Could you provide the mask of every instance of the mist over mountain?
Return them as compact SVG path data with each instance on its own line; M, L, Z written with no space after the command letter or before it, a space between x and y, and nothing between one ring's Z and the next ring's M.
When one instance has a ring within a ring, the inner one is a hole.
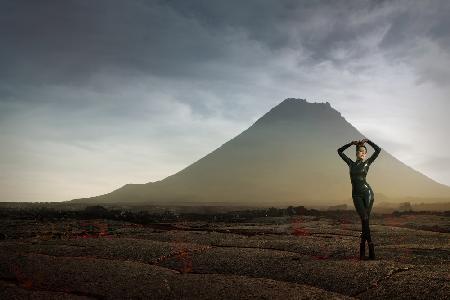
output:
M371 138L363 135L328 103L310 103L303 99L287 98L260 118L246 130L207 155L178 172L159 181L142 184L128 184L110 193L94 197L71 200L71 202L104 203L124 202L137 203L163 203L170 204L209 203L252 205L331 205L341 203L351 203L351 186L348 165L337 155L337 149L352 140ZM432 198L450 198L450 187L437 182L406 165L388 153L378 141L372 140L383 149L370 168L367 179L375 194L375 202L389 200L400 201L407 197L419 198L425 203ZM355 161L354 145L344 152ZM368 158L374 150L368 145Z

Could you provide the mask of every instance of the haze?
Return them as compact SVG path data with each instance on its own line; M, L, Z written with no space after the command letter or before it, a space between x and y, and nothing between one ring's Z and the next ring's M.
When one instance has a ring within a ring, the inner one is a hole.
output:
M404 163L441 183L450 185L449 123L450 67L450 2L444 1L269 1L35 1L2 0L0 12L0 169L0 201L60 201L103 194L129 183L144 183L163 179L206 155L250 126L261 116L287 97L305 98L310 102L328 102L361 132ZM336 164L342 163L336 155Z

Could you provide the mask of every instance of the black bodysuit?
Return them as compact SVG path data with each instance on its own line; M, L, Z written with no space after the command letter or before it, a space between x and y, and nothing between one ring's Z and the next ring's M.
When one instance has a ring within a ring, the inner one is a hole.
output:
M370 158L365 161L361 160L353 161L344 154L344 150L351 146L353 143L348 143L337 150L340 157L346 162L349 167L350 178L352 185L352 196L355 207L363 223L363 233L366 237L367 240L370 240L370 231L368 228L369 217L374 201L374 195L371 187L366 181L366 176L371 164L378 156L382 149L368 139L367 143L373 147L375 151Z

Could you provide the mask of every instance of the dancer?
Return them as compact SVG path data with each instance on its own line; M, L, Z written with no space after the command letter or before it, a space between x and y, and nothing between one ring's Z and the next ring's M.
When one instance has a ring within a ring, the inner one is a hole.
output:
M369 251L369 259L375 259L374 245L371 239L369 223L369 219L374 200L374 195L371 187L366 181L366 176L370 165L378 156L382 149L379 147L369 139L364 139L360 141L353 141L343 146L337 150L340 157L346 162L349 167L350 175L352 186L352 196L354 205L361 219L362 229L360 245L360 259L365 260L365 241L368 241ZM354 162L344 154L344 150L352 145L356 145L356 161ZM367 149L364 144L366 142L371 145L375 151L367 161L362 160L366 157Z

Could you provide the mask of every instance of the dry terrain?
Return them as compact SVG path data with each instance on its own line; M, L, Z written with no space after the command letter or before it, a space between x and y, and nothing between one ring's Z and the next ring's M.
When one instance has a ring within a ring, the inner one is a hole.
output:
M145 225L129 222L105 219L24 220L1 218L0 223L0 299L7 299L180 299L439 299L450 299L449 263L450 249L450 217L440 215L387 215L371 219L371 228L376 251L376 260L358 260L360 225L355 218L345 219L296 215L283 217L262 217L243 222L215 222L183 221Z

